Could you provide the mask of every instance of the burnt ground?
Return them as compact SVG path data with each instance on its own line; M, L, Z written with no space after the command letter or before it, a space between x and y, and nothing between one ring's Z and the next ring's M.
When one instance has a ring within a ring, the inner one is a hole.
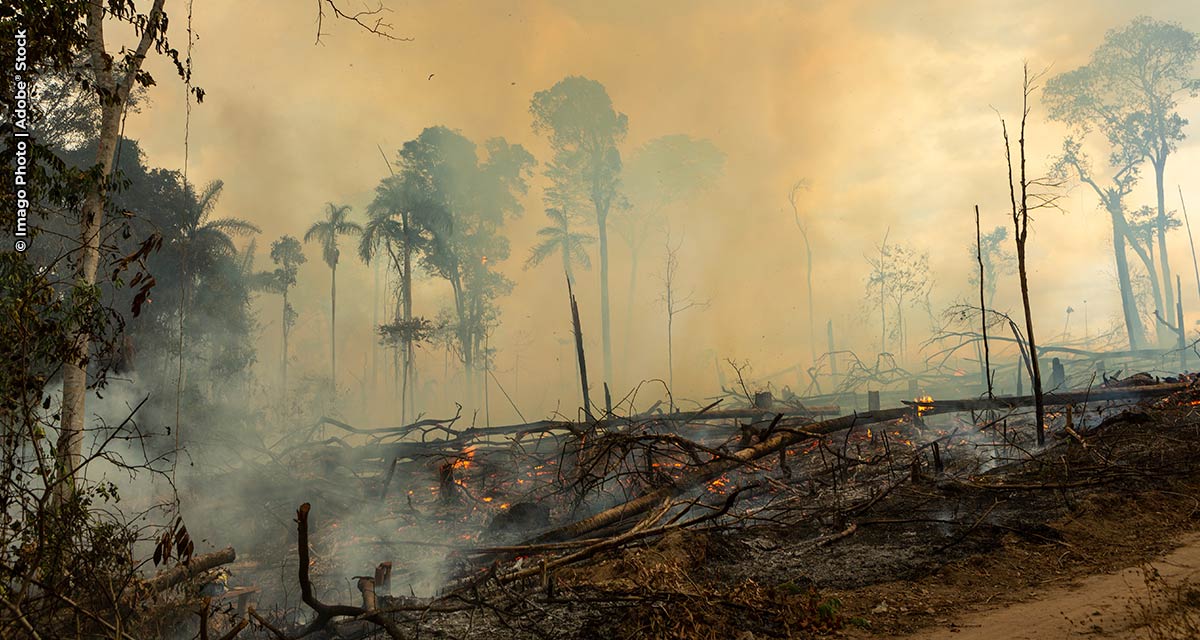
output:
M972 612L1034 602L1050 590L1070 586L1083 577L1138 565L1169 551L1200 526L1200 408L1196 389L1148 405L1089 407L1087 421L1052 414L1045 449L1033 455L1031 429L1014 415L1004 422L1008 446L980 457L990 444L962 427L988 423L987 416L966 416L940 426L890 425L891 443L838 434L787 477L772 468L728 477L728 486L759 482L724 518L600 552L546 572L528 571L554 555L511 558L479 571L476 585L442 600L386 598L382 606L396 615L406 633L425 638L722 638L892 637L949 628ZM913 443L940 439L945 469L939 474L927 448ZM339 628L344 637L365 637L361 622ZM1200 604L1200 596L1172 600L1173 610ZM526 571L520 580L495 580L514 571ZM1146 637L1192 637L1164 634Z

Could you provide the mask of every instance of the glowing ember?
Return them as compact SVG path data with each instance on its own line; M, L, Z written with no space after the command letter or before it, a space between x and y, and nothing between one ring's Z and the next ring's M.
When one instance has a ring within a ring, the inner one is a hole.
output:
M724 493L730 482L727 476L721 476L708 484L707 489L709 492L716 493Z
M472 445L465 449L459 459L452 464L452 468L464 470L470 468L474 457L475 456L476 446Z

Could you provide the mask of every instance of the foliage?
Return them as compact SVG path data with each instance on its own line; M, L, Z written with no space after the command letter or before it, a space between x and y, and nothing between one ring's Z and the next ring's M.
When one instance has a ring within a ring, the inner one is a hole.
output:
M579 265L586 269L590 269L591 261L584 246L594 243L597 238L590 234L572 231L570 227L570 217L560 209L547 208L545 214L553 223L539 229L537 235L542 239L532 248L525 265L526 270L536 266L555 253L560 253L563 257L563 263L568 279L572 277L572 265Z

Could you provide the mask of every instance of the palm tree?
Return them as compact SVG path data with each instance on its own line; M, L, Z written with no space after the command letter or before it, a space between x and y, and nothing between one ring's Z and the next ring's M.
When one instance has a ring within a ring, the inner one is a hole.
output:
M212 219L212 215L223 189L223 181L218 179L211 182L198 194L186 181L183 186L185 203L179 211L172 241L179 253L180 274L180 298L178 332L178 373L177 384L182 386L184 378L184 319L189 303L188 299L193 275L189 268L193 266L207 267L212 265L203 263L222 257L232 257L238 255L232 236L256 234L262 232L259 227L248 221L231 217Z
M596 238L589 234L570 231L569 216L560 208L547 208L545 214L554 223L538 230L537 234L542 238L538 244L534 246L525 265L526 269L535 267L556 252L561 253L564 269L569 280L574 283L572 264L578 264L586 269L590 268L590 260L584 246L595 242Z
M306 261L300 242L291 236L285 235L271 245L270 257L277 266L273 272L263 272L256 275L262 289L282 296L282 335L281 382L282 396L286 401L287 389L288 337L297 315L288 300L289 290L296 282L299 266Z
M414 253L423 249L428 241L426 230L435 218L444 211L428 196L416 176L407 173L383 179L376 189L376 196L368 208L368 222L364 225L359 244L359 256L369 264L382 250L387 253L391 266L398 273L400 282L393 320L402 322L402 326L413 327L412 302L412 260ZM409 396L416 391L409 383L415 375L411 331L404 334L400 348L402 371L396 380L401 381L401 421L405 419L408 407L415 399Z
M307 231L304 237L305 242L317 241L321 244L324 262L331 268L331 387L336 393L336 269L340 253L337 244L338 236L362 234L362 226L347 219L351 210L350 205L337 205L327 202L325 218L314 223Z

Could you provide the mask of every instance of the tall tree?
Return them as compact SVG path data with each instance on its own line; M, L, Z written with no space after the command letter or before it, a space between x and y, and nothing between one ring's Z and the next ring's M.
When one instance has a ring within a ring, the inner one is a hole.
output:
M299 266L306 262L301 243L294 237L286 235L272 243L270 257L277 266L270 279L271 285L270 289L282 296L282 341L281 374L282 393L285 398L287 393L288 341L290 330L295 321L296 313L289 303L288 296L291 287L295 285Z
M175 51L166 46L166 18L163 11L164 0L155 0L146 16L137 15L132 3L108 3L92 0L85 7L76 2L67 12L84 10L85 34L81 40L74 24L76 15L54 16L62 21L67 35L63 40L83 47L82 52L63 51L58 63L74 59L77 52L88 56L94 90L100 98L100 116L94 167L100 179L88 186L84 197L79 225L80 253L75 269L75 295L82 300L92 299L100 255L100 240L116 146L130 95L135 83L148 87L154 80L140 68L153 44L160 51ZM56 486L56 496L61 500L74 496L75 474L81 465L90 334L82 327L73 337L73 347L63 366L63 391L60 430L56 450L56 459L61 480ZM131 50L123 49L125 55L119 60L107 51L103 22L111 12L113 18L140 24L138 44Z
M608 246L608 216L617 193L621 169L621 157L616 145L625 137L628 125L627 116L615 110L604 86L596 81L581 76L569 76L550 88L536 93L531 103L534 133L547 133L555 155L551 166L563 169L561 176L547 175L552 180L572 180L584 186L593 207L598 228L600 264L602 343L604 354L604 382L612 385L612 364Z
M362 260L370 262L384 251L390 259L390 266L400 276L394 315L388 326L413 327L414 323L412 297L412 263L414 255L428 247L430 225L446 215L444 211L426 190L419 176L410 167L399 174L384 178L376 188L375 197L368 209L368 221L360 238L359 253ZM414 348L413 344L417 334L412 331L391 331L387 338L396 342L393 353L399 355L401 367L400 397L402 422L415 401L415 385L410 384L415 374Z
M331 311L330 334L331 368L331 388L336 394L336 270L340 255L338 244L338 237L350 235L360 235L363 230L359 224L348 219L351 209L350 205L338 205L326 203L325 218L312 224L303 238L306 243L315 241L321 244L323 260L331 268Z
M1113 248L1124 321L1130 349L1135 350L1144 347L1145 333L1134 295L1126 249L1130 232L1126 218L1124 200L1131 192L1137 180L1140 159L1136 156L1118 156L1114 154L1110 159L1116 166L1107 183L1102 185L1103 178L1096 177L1078 141L1068 137L1064 142L1062 155L1057 159L1050 174L1057 179L1073 177L1088 185L1096 194L1101 204L1109 215L1112 229ZM1136 243L1132 243L1136 251L1141 249Z
M1174 307L1173 281L1165 237L1171 223L1165 206L1164 175L1168 158L1184 135L1183 128L1188 122L1177 112L1178 101L1185 96L1195 96L1200 89L1200 79L1193 74L1194 64L1200 54L1200 37L1176 24L1158 21L1142 15L1122 28L1109 31L1087 65L1052 78L1047 84L1045 95L1051 117L1082 127L1099 129L1123 159L1131 156L1148 159L1154 170L1157 201L1158 259L1162 280L1155 279L1155 286L1164 300L1155 311L1171 311Z

